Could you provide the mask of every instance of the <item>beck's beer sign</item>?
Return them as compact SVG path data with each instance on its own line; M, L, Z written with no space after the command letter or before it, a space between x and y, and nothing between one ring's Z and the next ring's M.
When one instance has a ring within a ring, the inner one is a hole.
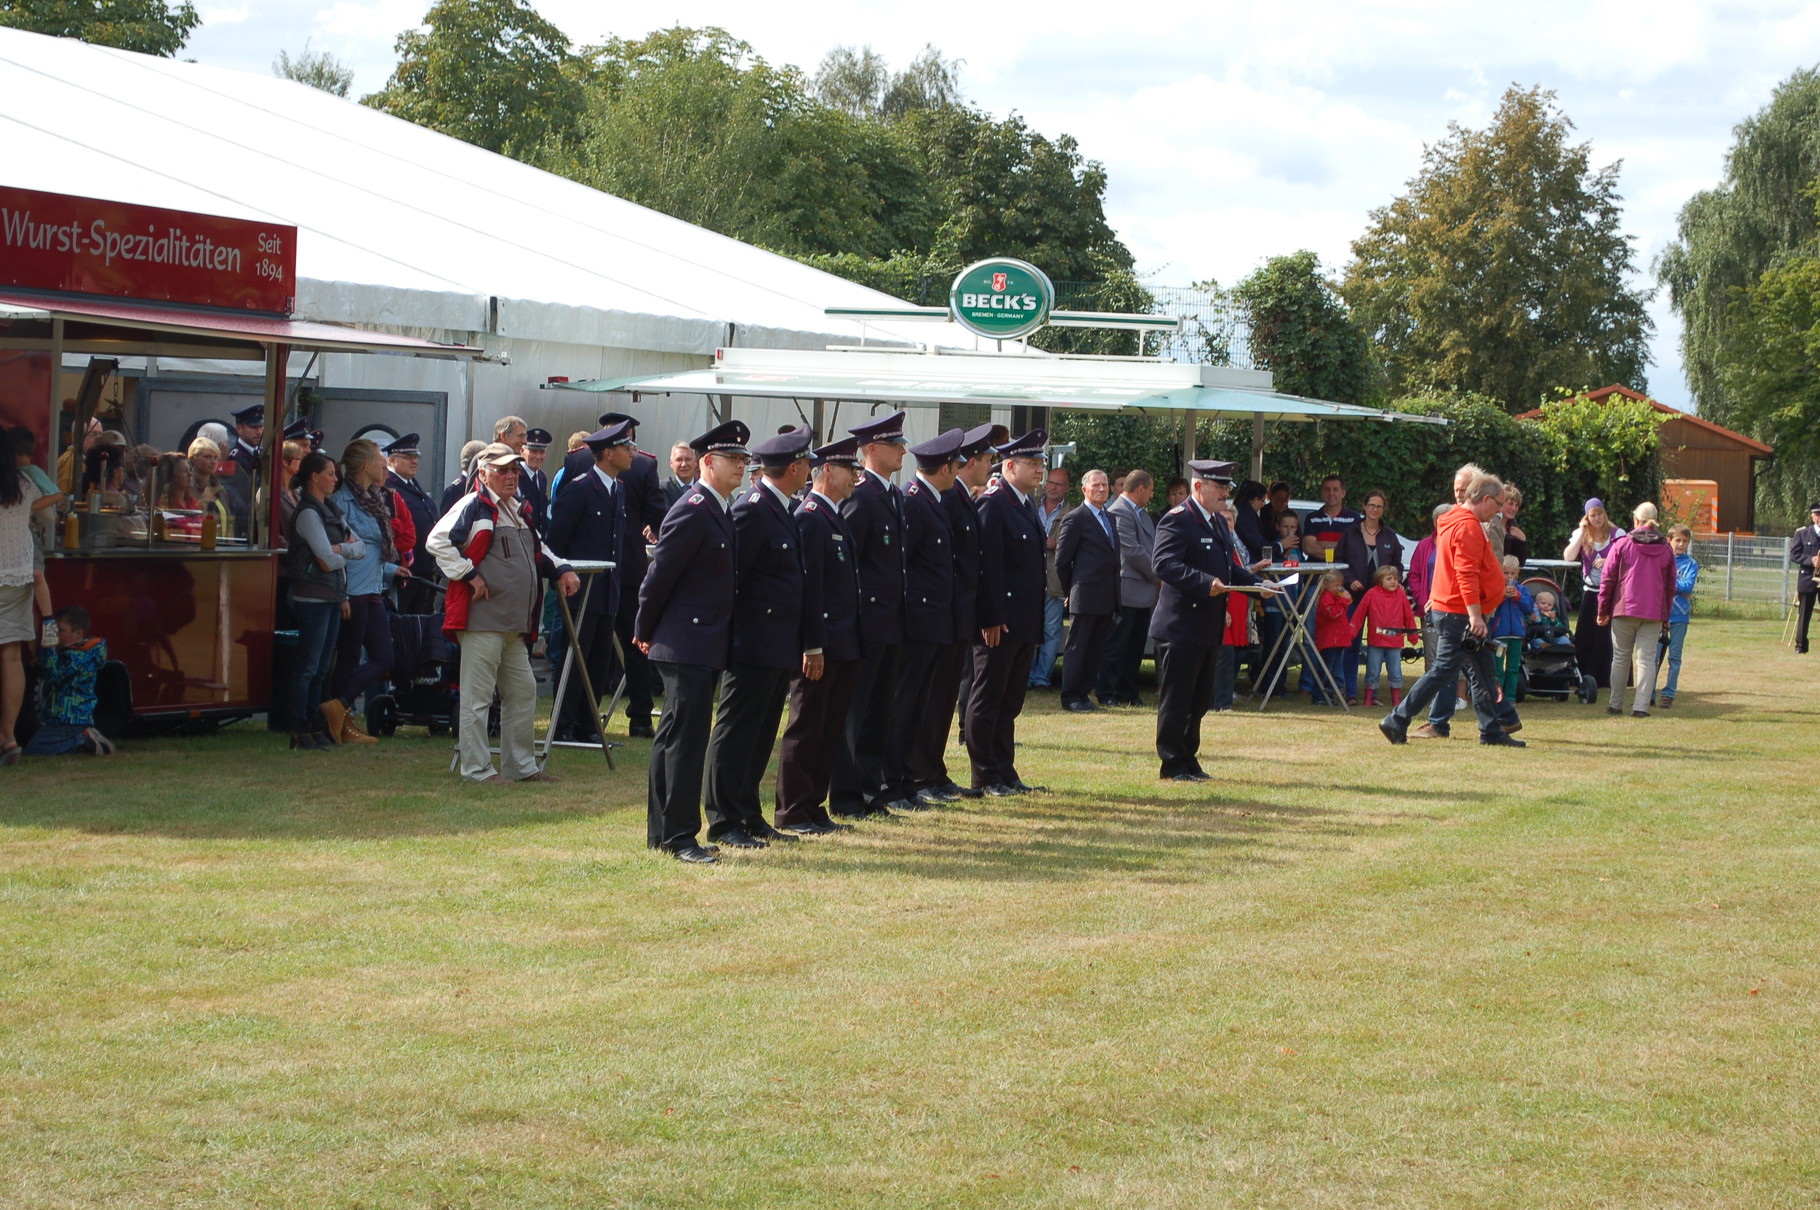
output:
M1011 258L992 258L967 267L955 279L950 292L950 312L955 322L983 337L997 340L1016 339L1043 327L1054 304L1054 287L1045 274L1033 265Z
M287 314L294 309L297 228L283 224L255 222L0 186L0 288L93 295Z

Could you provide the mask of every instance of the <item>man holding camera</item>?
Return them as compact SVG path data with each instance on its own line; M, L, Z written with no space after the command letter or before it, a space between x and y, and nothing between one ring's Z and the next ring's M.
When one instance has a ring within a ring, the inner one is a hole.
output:
M1451 692L1462 670L1467 674L1479 724L1481 744L1522 748L1525 743L1512 737L1500 723L1500 709L1495 697L1497 681L1487 620L1503 598L1504 574L1482 526L1502 509L1503 484L1495 476L1480 473L1467 484L1463 502L1441 517L1436 527L1436 556L1430 607L1436 633L1434 662L1400 704L1380 721L1379 728L1392 744L1406 743L1409 724L1438 692Z

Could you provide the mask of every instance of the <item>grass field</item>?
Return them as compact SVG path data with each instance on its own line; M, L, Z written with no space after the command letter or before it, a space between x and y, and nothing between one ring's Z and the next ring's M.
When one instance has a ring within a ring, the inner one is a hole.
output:
M1021 769L1053 793L944 811L692 869L643 849L644 742L632 742L616 775L583 752L557 755L562 784L493 791L455 783L444 742L403 736L374 748L295 755L247 724L214 738L139 742L111 762L39 761L0 774L0 1204L10 1207L1207 1206L1812 1207L1820 1197L1816 845L1820 773L1814 663L1779 646L1780 622L1697 622L1677 706L1644 722L1577 705L1530 704L1522 753L1457 740L1390 748L1365 715L1293 707L1210 717L1207 787L1158 784L1145 712L1068 716L1042 696L1024 718Z

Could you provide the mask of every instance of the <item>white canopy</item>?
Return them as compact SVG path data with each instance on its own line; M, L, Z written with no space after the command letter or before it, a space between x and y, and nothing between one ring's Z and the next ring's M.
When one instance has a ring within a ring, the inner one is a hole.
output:
M887 295L301 84L0 28L0 132L8 152L0 180L21 187L298 226L298 314L304 318L494 335L571 344L701 355L729 345L812 348L856 339L858 323L827 317L825 309L902 305ZM899 343L975 344L960 328L870 323L869 337Z

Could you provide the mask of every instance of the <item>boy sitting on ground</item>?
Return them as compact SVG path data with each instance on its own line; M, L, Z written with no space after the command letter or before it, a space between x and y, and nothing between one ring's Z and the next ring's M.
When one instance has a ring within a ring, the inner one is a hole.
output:
M105 640L87 636L90 618L82 608L70 605L56 614L56 644L48 646L39 654L39 674L44 693L43 723L24 749L26 755L54 755L78 753L96 756L112 755L115 747L94 725L97 677L107 658Z

